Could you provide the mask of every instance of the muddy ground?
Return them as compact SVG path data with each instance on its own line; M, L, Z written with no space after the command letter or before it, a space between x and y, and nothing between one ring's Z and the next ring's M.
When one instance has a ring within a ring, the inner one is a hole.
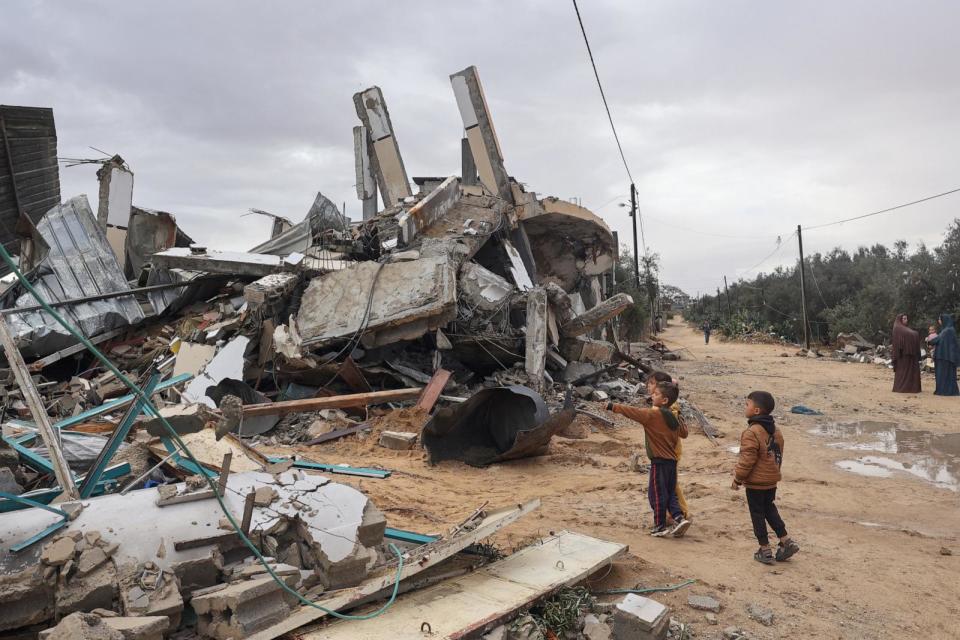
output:
M873 365L794 357L795 347L717 342L705 347L700 333L674 325L662 336L672 348L686 348L683 361L666 364L681 382L681 393L699 406L724 435L715 446L698 430L685 443L679 475L693 513L693 525L685 539L653 539L644 532L652 520L646 497L647 474L629 471L627 461L632 452L642 451L642 431L618 416L614 428L594 424L588 439L554 438L548 456L479 469L456 463L428 467L423 452L395 452L353 439L303 449L302 453L318 461L390 468L396 472L387 480L347 480L369 494L387 515L390 526L427 533L444 531L486 501L492 508L541 497L542 508L504 531L494 542L508 551L550 531L569 529L629 544L630 555L597 576L591 586L600 589L674 584L693 577L697 584L653 597L673 607L675 617L693 624L697 638L719 638L724 627L735 624L757 638L957 638L960 615L960 495L957 491L959 438L942 435L960 432L960 399L932 396L933 377L924 377L925 392L915 396L891 394L892 371ZM730 490L730 476L743 420L743 396L758 387L773 392L779 405L775 414L785 433L784 480L777 495L782 515L802 550L793 560L768 568L751 559L755 546L743 493ZM688 594L714 594L724 605L715 626L686 605ZM774 610L774 625L764 626L750 618L745 610L751 603ZM794 415L788 409L798 403L824 411L821 417ZM854 428L832 426L855 421L874 421Z

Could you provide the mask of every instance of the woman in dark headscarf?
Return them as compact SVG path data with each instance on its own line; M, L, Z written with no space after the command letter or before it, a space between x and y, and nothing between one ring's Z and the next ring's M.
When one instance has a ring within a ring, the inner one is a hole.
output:
M954 396L960 395L957 379L957 367L960 362L960 345L958 345L956 332L952 315L942 313L939 319L940 331L937 337L930 341L935 345L934 352L936 383L935 395Z
M900 393L919 393L921 389L921 380L919 362L921 347L920 337L917 331L910 329L907 323L908 319L906 314L899 314L896 319L893 326L892 341L892 354L895 376L893 391Z

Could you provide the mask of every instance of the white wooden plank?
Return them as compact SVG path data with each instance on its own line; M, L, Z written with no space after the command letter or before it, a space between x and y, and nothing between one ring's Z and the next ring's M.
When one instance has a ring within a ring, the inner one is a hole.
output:
M627 550L626 545L601 540L577 533L565 531L469 575L445 581L426 589L405 595L381 616L366 621L341 621L301 632L297 635L304 640L422 640L421 623L428 622L431 628L430 638L451 640L468 637L484 632L511 618L518 609L526 607L562 587L581 581Z

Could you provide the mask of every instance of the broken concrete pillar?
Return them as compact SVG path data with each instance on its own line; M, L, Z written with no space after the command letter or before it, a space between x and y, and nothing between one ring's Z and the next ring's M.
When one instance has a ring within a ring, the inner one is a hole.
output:
M504 165L502 151L493 124L476 67L471 66L450 76L451 82L466 134L481 181L487 189L510 203L514 202L508 174Z
M244 299L251 308L284 299L291 293L299 281L298 273L277 273L267 275L245 286L243 291Z
M473 157L468 138L462 138L461 143L461 161L462 169L461 174L462 184L466 186L472 186L478 184L478 178L476 164Z
M374 153L370 157L370 162L379 185L381 196L385 207L390 207L412 194L406 172L384 98L379 87L374 86L354 95L354 101L358 117L368 131Z
M669 626L669 609L664 605L649 598L629 593L615 608L613 618L613 640L661 640L666 637Z
M363 220L369 220L377 215L377 184L372 165L372 143L369 129L364 126L353 127L356 180L356 190L358 199L362 201L362 210Z
M619 293L578 315L560 326L560 332L563 337L575 337L588 333L594 328L600 326L621 313L634 304L633 299L628 294Z
M236 583L209 593L194 596L191 603L197 615L197 629L200 634L223 640L231 640L245 637L283 620L290 612L281 586L270 576L263 578Z
M454 176L450 176L444 180L423 199L397 218L399 228L399 242L401 246L407 245L421 232L446 216L460 200L461 196L460 181Z
M543 286L547 293L549 301L556 316L557 323L562 326L569 323L575 316L572 306L572 302L569 296L560 285L550 282Z
M109 244L121 265L125 263L125 251L126 239L132 208L133 174L120 156L114 156L101 167L97 174L100 183L97 222L104 231Z
M536 287L529 291L527 300L525 370L532 384L538 389L542 388L546 362L547 340L547 293L542 287Z

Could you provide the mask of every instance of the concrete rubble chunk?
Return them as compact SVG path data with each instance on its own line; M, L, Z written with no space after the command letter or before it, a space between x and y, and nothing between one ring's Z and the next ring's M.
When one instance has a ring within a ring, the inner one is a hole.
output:
M44 564L54 566L61 566L73 559L76 548L76 543L70 537L62 537L51 542L44 546L41 556L41 560Z
M756 603L751 603L747 605L747 612L750 618L766 626L772 626L774 623L775 615L773 611Z
M57 626L39 633L39 640L126 640L122 632L106 624L104 619L96 615L88 613L76 612L64 617Z
M268 486L264 486L258 488L255 492L254 503L256 506L263 507L269 506L272 502L278 498L278 492L272 487Z
M284 598L282 587L270 576L236 583L215 592L194 597L191 602L198 619L197 630L202 634L221 640L231 640L244 637L278 622L288 615L290 610Z
M162 640L170 625L169 618L161 616L149 616L127 617L116 616L104 618L101 624L120 632L125 640Z
M92 572L104 563L108 561L108 556L100 547L94 547L85 550L81 553L77 565L77 576L82 577L86 576Z
M14 495L18 495L22 493L23 487L17 482L13 472L11 469L4 467L0 467L0 491Z
M588 614L585 618L582 630L583 636L588 640L611 640L612 636L612 630L610 626L592 614Z
M112 562L105 562L85 576L76 576L63 584L58 584L55 599L55 612L57 617L62 617L78 611L88 611L98 608L111 609L118 592L118 581L117 572Z
M179 435L200 432L208 422L217 421L217 417L210 407L200 403L182 405L172 405L160 408L159 413ZM169 435L160 418L152 417L143 422L143 426L149 434L156 437Z
M561 324L560 331L564 337L576 337L587 333L615 317L634 304L632 297L624 293L618 293L565 323Z
M22 571L0 576L0 628L0 635L5 631L41 623L52 617L54 610L54 587L52 581L47 581L39 566L35 566ZM55 574L56 568L47 566L46 570Z
M652 599L634 594L628 594L615 608L613 618L613 639L618 640L661 640L666 637L669 626L669 609L664 605Z
M493 311L503 304L517 289L511 282L474 262L467 262L461 268L458 279L459 291L461 296L473 306L486 311Z
M384 431L380 433L379 445L394 450L410 450L414 447L418 438L418 433L391 431Z

